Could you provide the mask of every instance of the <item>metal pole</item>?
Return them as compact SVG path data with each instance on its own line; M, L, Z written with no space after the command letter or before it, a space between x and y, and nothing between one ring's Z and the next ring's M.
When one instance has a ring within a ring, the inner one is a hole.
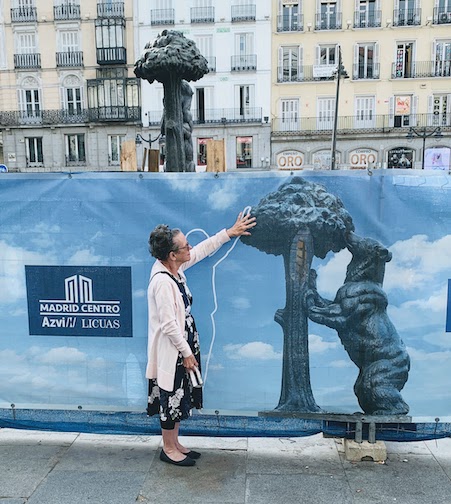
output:
M426 135L426 131L424 131L423 134L423 142L422 159L422 170L424 170L425 160L425 151Z
M332 138L331 159L331 170L336 170L336 140L337 132L338 110L339 96L340 82L342 61L341 56L341 48L342 47L338 46L338 57L337 80L336 91L335 110L334 121Z

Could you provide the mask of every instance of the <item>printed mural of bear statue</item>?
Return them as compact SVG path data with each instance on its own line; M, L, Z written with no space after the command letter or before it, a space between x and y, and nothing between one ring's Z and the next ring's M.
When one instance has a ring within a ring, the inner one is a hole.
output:
M410 359L404 344L387 314L387 297L382 288L385 271L385 264L391 260L392 254L378 242L369 238L362 238L352 232L347 235L347 247L352 255L352 259L348 265L344 284L338 291L333 301L326 300L319 295L316 286L316 270L310 270L310 288L306 295L306 302L309 309L309 318L313 321L337 330L339 338L351 359L358 367L360 371L354 386L354 391L359 403L365 414L376 415L402 415L408 413L409 407L403 399L400 393L407 381L410 367Z

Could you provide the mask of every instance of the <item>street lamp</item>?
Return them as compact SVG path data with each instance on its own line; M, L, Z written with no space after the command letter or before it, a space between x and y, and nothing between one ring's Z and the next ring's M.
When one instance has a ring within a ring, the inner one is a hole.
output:
M425 157L425 147L426 139L433 136L438 139L443 137L440 127L436 127L431 131L428 132L426 127L417 130L413 127L410 127L409 132L406 137L411 141L415 136L419 137L423 139L422 160L422 168L424 171Z
M149 148L151 145L151 144L157 141L162 137L162 133L159 134L155 139L151 139L150 133L149 132L149 137L148 139L144 138L141 134L137 133L135 139L135 143L136 145L140 145L142 142L143 141L149 144Z
M333 130L332 138L331 159L331 170L336 170L336 139L337 135L338 113L339 96L340 86L340 80L342 76L345 78L349 78L347 73L342 64L341 46L338 46L338 63L336 72L337 78L336 92L335 105L335 110Z

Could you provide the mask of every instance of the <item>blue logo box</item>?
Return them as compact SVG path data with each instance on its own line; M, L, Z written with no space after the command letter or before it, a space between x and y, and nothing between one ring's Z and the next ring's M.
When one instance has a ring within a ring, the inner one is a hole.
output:
M66 336L132 337L131 267L49 266L25 266L28 307L29 335Z

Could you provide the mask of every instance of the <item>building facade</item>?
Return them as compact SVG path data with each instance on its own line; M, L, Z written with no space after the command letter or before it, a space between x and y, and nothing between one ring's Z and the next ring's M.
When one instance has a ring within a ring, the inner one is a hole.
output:
M193 140L197 171L205 170L207 139L224 140L226 168L230 171L244 169L269 169L270 159L270 125L269 121L271 80L271 5L270 0L235 0L222 2L215 0L155 0L150 3L146 0L137 0L136 23L135 30L136 38L135 45L142 50L147 43L154 40L163 30L177 30L196 42L198 48L208 62L210 72L198 81L190 83L193 93L191 109L194 123ZM157 139L160 133L160 126L163 110L163 85L157 82L151 84L142 82L142 138L149 140ZM159 148L156 141L151 148Z
M132 2L69 0L0 0L0 126L3 138L4 161L10 171L53 171L120 170L120 145L125 139L134 140L137 129L141 126L140 81L133 75L134 49Z
M451 125L451 0L272 0L272 97L271 101L272 145L271 166L281 169L328 169L331 165L332 139L336 130L336 168L423 168L450 169ZM337 93L337 68L341 52L343 69ZM338 94L338 116L334 120Z

